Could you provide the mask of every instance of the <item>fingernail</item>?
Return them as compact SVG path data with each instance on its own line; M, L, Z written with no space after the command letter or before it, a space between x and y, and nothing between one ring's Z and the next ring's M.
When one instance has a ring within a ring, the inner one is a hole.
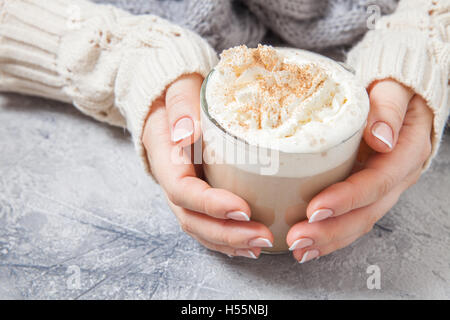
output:
M227 214L226 215L227 218L230 219L238 221L250 221L250 220L249 216L245 213L240 211L234 211Z
M257 259L256 255L250 250L242 249L238 249L240 250L236 250L236 254L239 256L245 257L253 259Z
M303 239L299 239L294 242L289 249L290 251L294 251L295 250L304 248L312 245L315 242L311 239L307 238L301 238Z
M333 215L333 211L329 209L320 209L316 211L315 211L309 220L309 223L312 223L324 220L328 218Z
M317 250L312 250L305 252L303 256L301 261L298 263L302 263L301 264L311 260L318 257L319 255L319 251Z
M191 118L187 117L186 117L177 121L177 122L174 127L172 135L172 141L174 142L178 142L184 139L193 135L194 131L194 124Z
M383 122L376 122L372 127L372 134L378 139L388 146L391 150L393 147L393 132L390 126Z
M249 246L252 247L273 248L273 245L271 241L265 238L257 238L250 241L249 242Z

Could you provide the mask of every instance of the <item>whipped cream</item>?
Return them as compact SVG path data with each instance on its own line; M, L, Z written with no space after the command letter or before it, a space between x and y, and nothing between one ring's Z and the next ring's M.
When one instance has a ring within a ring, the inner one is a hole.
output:
M355 79L354 75L332 60L310 52L295 49L277 48L259 45L257 49L249 49L245 45L229 49L223 52L219 63L209 78L206 93L209 114L227 131L251 144L291 153L314 153L324 151L343 142L357 132L365 123L369 110L369 101L366 91Z

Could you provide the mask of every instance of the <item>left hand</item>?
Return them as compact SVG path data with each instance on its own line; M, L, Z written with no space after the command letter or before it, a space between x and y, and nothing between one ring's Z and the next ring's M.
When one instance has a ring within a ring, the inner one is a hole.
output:
M180 152L184 147L191 146L201 136L200 119L200 90L203 80L199 74L191 74L180 77L168 87L164 95L152 103L151 109L144 129L143 140L152 173L161 186L167 198L169 205L179 222L182 230L207 248L216 251L232 256L240 256L255 259L261 254L261 248L270 246L273 242L273 236L269 229L260 222L250 221L251 211L247 203L241 198L226 190L213 188L202 179L201 165L195 165L188 153Z
M364 157L362 168L344 181L328 187L312 199L307 208L308 221L299 222L291 228L287 236L287 242L293 251L294 257L302 263L317 257L326 255L350 244L373 228L374 224L386 214L395 204L403 192L418 181L424 164L431 154L431 137L433 115L425 100L394 80L387 79L373 83L369 89L371 108L360 151L360 156Z

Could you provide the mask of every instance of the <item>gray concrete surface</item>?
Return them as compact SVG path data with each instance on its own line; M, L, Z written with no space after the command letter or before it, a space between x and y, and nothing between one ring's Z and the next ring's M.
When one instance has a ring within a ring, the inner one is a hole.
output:
M240 258L230 258L207 250L182 232L164 200L159 187L144 175L127 134L122 130L98 123L84 116L71 106L40 99L8 94L0 96L0 298L37 299L181 299L185 298L202 299L272 298L277 299L395 298L404 299L429 298L450 299L450 141L448 135L433 166L420 182L402 196L398 204L377 225L374 230L349 247L313 262L302 265L297 264L290 255L264 256L256 261ZM369 290L366 286L368 265L379 265L381 272L381 290Z

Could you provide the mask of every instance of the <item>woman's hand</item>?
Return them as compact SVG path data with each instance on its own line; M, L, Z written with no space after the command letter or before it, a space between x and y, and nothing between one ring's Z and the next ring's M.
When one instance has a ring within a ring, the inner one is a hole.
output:
M201 171L201 166L195 167L186 153L179 153L182 149L190 146L201 137L201 130L199 121L200 103L200 90L203 80L201 76L195 74L181 77L170 86L163 97L154 102L151 108L151 112L145 126L143 140L153 175L161 185L168 199L168 203L175 214L183 230L208 248L232 256L242 256L254 259L260 255L261 247L270 247L273 241L273 237L269 229L260 223L249 221L251 214L248 204L242 199L228 191L220 189L214 189L198 177L197 173Z
M423 166L431 152L431 135L433 116L432 112L423 99L392 79L374 82L370 89L371 108L361 147L359 160L363 162L362 168L344 181L330 186L312 199L307 209L308 220L294 225L288 233L287 240L296 259L302 263L317 257L325 255L348 245L371 230L376 222L384 216L394 205L402 193L419 179Z

